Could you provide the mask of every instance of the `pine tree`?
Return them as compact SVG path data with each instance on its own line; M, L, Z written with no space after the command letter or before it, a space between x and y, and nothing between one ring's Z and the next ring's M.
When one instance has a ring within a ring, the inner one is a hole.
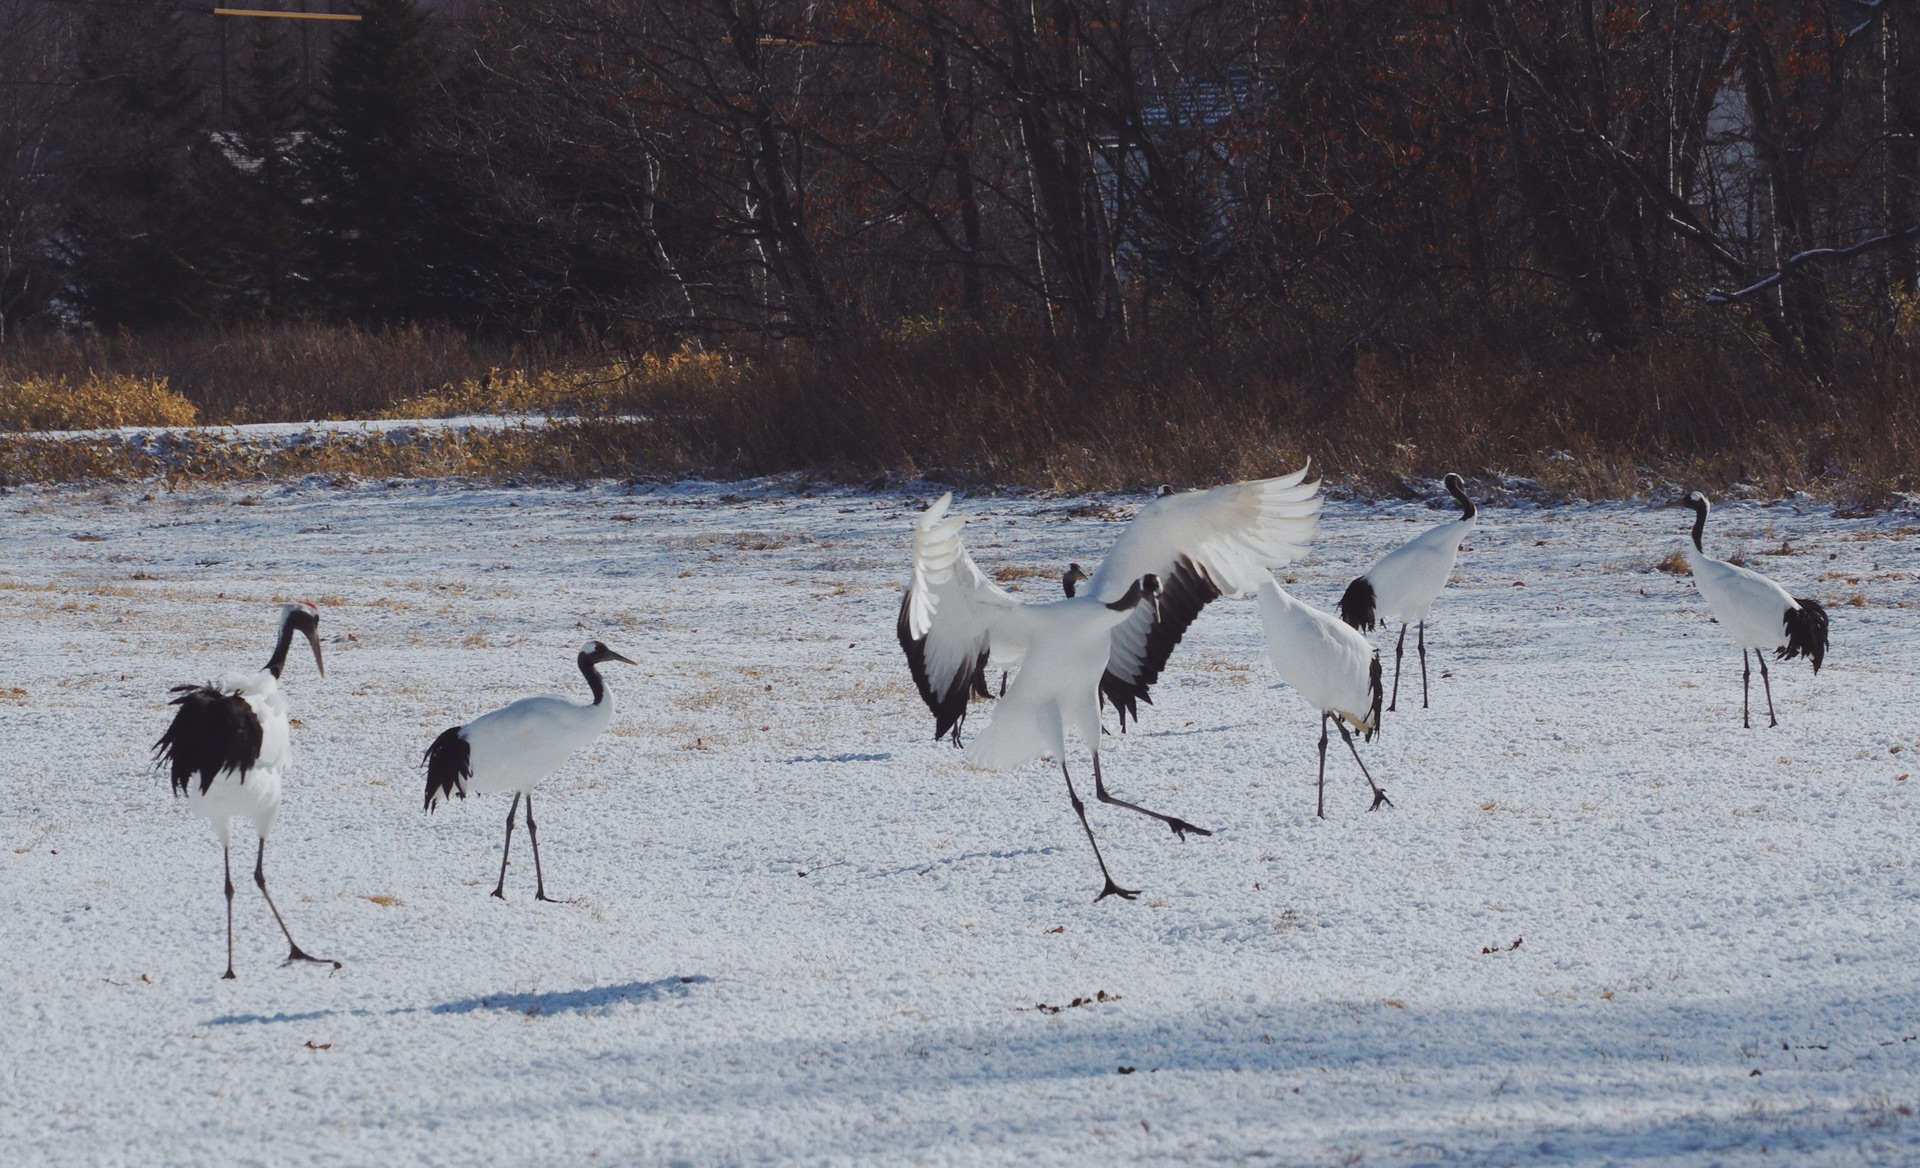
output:
M235 101L234 127L216 136L224 164L214 185L215 203L231 221L231 230L224 235L223 306L229 312L280 318L297 315L309 304L314 263L310 136L307 113L298 85L299 63L290 50L280 21L255 20L250 56L240 75L242 84Z
M350 316L384 320L439 315L451 298L449 267L454 250L445 227L453 202L436 142L445 109L439 63L427 42L426 17L412 0L364 0L357 9L364 18L341 33L326 69L327 113L325 168L320 180L329 228L328 277L341 310Z
M74 110L74 156L84 181L78 183L59 236L77 311L93 323L106 326L163 324L206 315L212 307L212 230L193 193L211 156L203 91L194 72L186 12L166 0L150 1L90 15L81 39L79 88Z

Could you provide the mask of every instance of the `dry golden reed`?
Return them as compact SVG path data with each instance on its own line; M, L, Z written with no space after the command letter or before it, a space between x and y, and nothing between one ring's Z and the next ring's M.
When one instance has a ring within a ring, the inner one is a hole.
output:
M184 426L194 424L198 411L190 401L169 389L166 379L122 374L91 374L76 385L59 376L0 377L0 430L13 431L106 429L130 426Z

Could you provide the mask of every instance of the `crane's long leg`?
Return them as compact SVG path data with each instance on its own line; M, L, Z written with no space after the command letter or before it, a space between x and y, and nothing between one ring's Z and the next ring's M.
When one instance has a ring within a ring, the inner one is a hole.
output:
M1093 752L1093 767L1096 780L1096 795L1101 802L1126 808L1159 820L1167 824L1175 834L1184 840L1188 831L1205 837L1213 834L1210 830L1198 827L1180 818L1155 812L1130 802L1113 797L1104 787L1098 751Z
M1751 729L1750 714L1750 690L1751 662L1748 656L1748 651L1743 648L1743 727Z
M1421 668L1423 692L1423 709L1429 708L1426 654L1424 643L1424 619L1418 625L1417 646Z
M536 867L536 900L557 903L544 895L544 883L537 837L537 829L532 808L530 791L526 797L526 821L534 854Z
M223 860L225 868L224 891L227 907L227 968L221 979L235 979L233 967L233 906L234 888L231 877L230 843L223 843Z
M1327 722L1330 715L1324 712L1322 713L1321 733L1318 744L1319 756L1319 775L1317 787L1316 815L1324 820L1324 783L1325 759L1329 738L1327 732Z
M1363 774L1373 791L1374 799L1369 811L1376 810L1383 804L1393 806L1384 791L1372 779L1370 773L1358 754L1356 746L1343 720L1335 716L1334 724L1340 731L1343 739L1349 747Z
M499 878L493 896L504 900L504 880L507 868L513 830L522 794L516 793L507 818L505 841Z
M1105 879L1103 891L1096 897L1096 903L1110 895L1116 895L1129 900L1136 898L1140 891L1121 888L1111 877L1085 816L1084 804L1075 791L1067 766L1062 759L1062 769L1067 785L1071 804L1079 817Z
M1396 666L1395 670L1393 691L1387 710L1392 712L1397 710L1397 696L1402 660L1404 653L1404 643L1407 626L1404 622L1396 645Z
M1770 679L1764 653L1757 648L1753 654L1759 661L1768 704L1769 722L1770 727L1778 727L1771 698L1770 685Z
M290 952L284 964L289 964L296 960L322 964L330 964L336 971L342 964L336 960L314 957L304 952L293 939L267 888L264 872L264 856L265 838L259 841L254 879L289 942Z

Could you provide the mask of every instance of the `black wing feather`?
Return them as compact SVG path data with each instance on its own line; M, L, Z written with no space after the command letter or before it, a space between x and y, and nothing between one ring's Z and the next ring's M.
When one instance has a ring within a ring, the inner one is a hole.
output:
M1347 625L1361 632L1368 632L1377 627L1376 604L1377 600L1375 591L1371 583L1364 575L1351 581L1340 601L1340 618Z
M1375 651L1370 664L1369 685L1371 702L1367 717L1372 728L1365 733L1365 740L1369 741L1382 730L1382 715L1384 700L1383 673L1379 653Z
M976 693L982 697L990 697L984 676L991 650L983 650L974 661L962 667L946 690L944 699L937 693L928 675L925 650L925 638L913 638L910 631L908 612L911 595L910 591L903 598L897 622L897 635L920 696L936 718L935 741L951 734L955 745L960 745L960 735L970 698Z
M465 799L464 780L471 778L470 745L459 733L464 727L453 727L441 733L429 747L423 760L427 770L424 810L432 812L440 798L455 795Z
M1171 654L1199 612L1223 593L1201 567L1182 555L1162 578L1156 619L1148 633L1144 657L1137 678L1129 680L1107 670L1102 675L1100 691L1119 713L1123 733L1128 717L1138 720L1136 701L1152 704L1149 688L1158 678Z
M250 704L245 699L210 686L175 686L178 696L169 703L179 708L170 726L153 747L156 761L168 764L174 794L187 795L191 776L200 775L199 794L206 794L215 776L225 770L234 770L244 783L246 774L258 759L264 732Z
M1815 674L1819 672L1828 648L1829 636L1829 616L1823 605L1815 599L1795 598L1797 609L1787 611L1784 616L1788 646L1776 650L1776 659L1790 659L1804 655L1810 658Z

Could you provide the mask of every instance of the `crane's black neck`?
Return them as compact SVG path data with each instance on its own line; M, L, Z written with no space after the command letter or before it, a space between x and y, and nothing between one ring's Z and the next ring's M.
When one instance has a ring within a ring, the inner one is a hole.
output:
M1690 500L1688 504L1695 512L1696 516L1691 533L1692 541L1697 550L1704 555L1703 536L1707 513L1707 507L1702 503L1698 503Z
M1077 585L1089 578L1077 563L1072 563L1063 575L1062 580L1063 589L1066 597L1070 599L1076 597Z
M306 632L311 636L311 630L317 630L317 618L304 609L295 609L283 621L275 647L266 668L277 681L282 675L292 641L296 631Z
M1462 507L1462 520L1472 520L1477 515L1477 508L1471 499L1467 496L1458 480L1450 477L1446 480L1445 485L1448 491Z
M1114 601L1106 603L1106 607L1115 611L1130 611L1139 604L1142 598L1142 590L1140 580L1135 580L1123 595Z
M585 677L593 695L593 705L597 706L602 703L606 695L606 685L599 673L596 665L588 655L582 653L578 658L578 666Z

